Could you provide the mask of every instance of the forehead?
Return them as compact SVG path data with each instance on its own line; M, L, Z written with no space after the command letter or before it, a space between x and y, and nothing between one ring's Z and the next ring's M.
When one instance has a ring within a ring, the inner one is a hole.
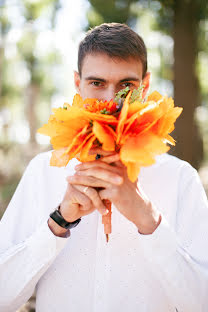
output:
M105 54L97 53L95 54L87 54L83 60L82 69L82 79L85 79L90 76L104 79L108 81L117 81L122 80L128 77L134 77L142 81L142 72L143 70L141 61L139 59L135 59L130 57L126 59L123 59L115 57L111 57Z

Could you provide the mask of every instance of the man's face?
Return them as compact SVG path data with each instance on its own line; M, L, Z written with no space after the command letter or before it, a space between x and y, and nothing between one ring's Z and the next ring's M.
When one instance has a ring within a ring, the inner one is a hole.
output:
M88 98L96 98L99 100L108 100L114 99L115 95L119 90L123 89L128 86L131 90L139 87L141 83L145 84L145 94L149 86L149 74L148 72L142 82L142 63L138 60L131 58L125 60L118 58L112 58L105 54L99 53L95 54L90 54L86 55L83 61L82 72L80 77L76 71L74 77L75 81L75 85L77 90L83 99Z

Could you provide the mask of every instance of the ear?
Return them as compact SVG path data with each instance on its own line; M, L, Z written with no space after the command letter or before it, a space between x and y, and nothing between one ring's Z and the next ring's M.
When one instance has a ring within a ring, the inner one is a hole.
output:
M142 85L144 85L143 96L142 96L144 99L149 89L150 83L151 73L149 72L148 71L142 81Z
M74 71L74 84L77 92L80 93L80 81L81 81L79 73L76 71Z

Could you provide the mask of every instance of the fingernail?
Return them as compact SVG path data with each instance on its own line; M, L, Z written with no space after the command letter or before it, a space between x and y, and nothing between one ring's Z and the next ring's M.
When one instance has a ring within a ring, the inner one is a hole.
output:
M108 209L104 209L103 211L103 215L107 215L109 211Z

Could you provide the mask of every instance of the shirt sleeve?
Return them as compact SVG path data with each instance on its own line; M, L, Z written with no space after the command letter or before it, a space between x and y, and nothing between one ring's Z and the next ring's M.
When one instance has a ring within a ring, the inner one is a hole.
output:
M207 311L208 301L208 207L207 198L199 177L197 171L188 164L183 169L179 179L178 204L175 222L175 226L171 226L163 215L162 221L155 231L149 235L143 235L138 232L139 244L144 256L149 264L153 275L154 273L162 285L165 292L176 311L203 312Z
M64 247L69 238L58 237L53 234L49 228L47 222L49 217L46 212L42 212L39 203L41 196L38 186L38 182L40 173L40 158L36 156L29 164L25 171L19 184L2 218L0 225L0 274L1 278L0 287L0 311L5 312L14 312L29 299L33 292L38 281L52 263L56 257Z

